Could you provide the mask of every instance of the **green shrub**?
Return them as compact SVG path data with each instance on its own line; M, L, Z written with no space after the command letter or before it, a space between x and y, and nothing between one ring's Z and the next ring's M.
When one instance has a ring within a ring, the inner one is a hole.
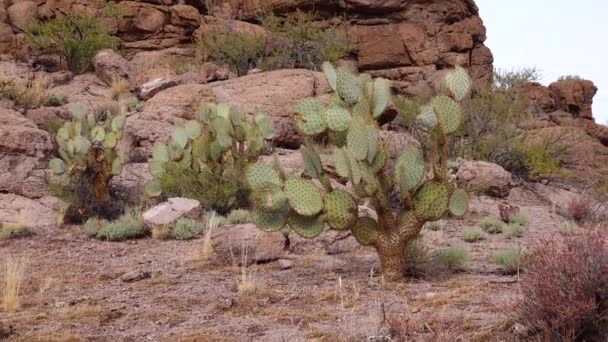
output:
M249 210L239 209L235 209L230 212L226 218L226 221L230 224L237 224L249 222L250 222L251 219Z
M194 238L202 232L203 228L203 224L198 221L186 218L180 218L175 224L172 232L172 236L177 240L189 240Z
M439 262L443 265L449 269L453 271L462 271L466 270L466 265L469 259L469 255L465 248L461 246L451 246L440 251L437 257Z
M83 16L65 16L61 15L47 21L38 21L29 26L26 33L28 43L33 47L41 49L47 52L57 53L61 55L70 71L77 73L82 73L88 71L92 65L92 59L98 51L108 48L113 48L115 43L113 38L102 24L98 18L94 16L87 17Z
M463 240L467 242L476 242L485 239L484 233L482 229L479 227L468 227L463 230Z
M561 166L565 163L564 156L568 148L558 142L551 139L545 139L541 142L529 144L525 142L514 146L514 152L519 154L525 168L525 178L532 181L544 179L553 179L564 175L564 171Z
M84 232L90 237L96 237L96 236L101 229L110 223L107 220L103 219L94 218L90 218L84 223L83 228Z
M430 265L430 256L428 251L418 240L414 240L409 243L406 249L406 262L405 275L412 277L419 277L424 276L428 272Z
M514 274L519 272L521 265L522 259L524 255L524 250L519 247L515 247L511 248L497 251L494 256L494 259L497 264L502 267L506 274Z
M517 223L512 223L508 225L506 225L503 229L503 234L508 238L518 238L523 236L524 232L524 227L521 225Z
M513 88L526 83L533 82L537 82L542 76L538 70L534 67L525 67L519 69L505 70L499 69L495 70L493 75L494 87L501 89L508 89Z
M566 221L559 224L558 229L561 235L566 236L571 236L576 234L576 226L573 222L569 221Z
M489 216L485 218L484 218L480 224L481 228L486 232L490 234L498 234L502 233L505 228L506 225L499 219L493 216Z
M100 228L95 236L95 238L102 240L117 241L121 241L134 238L138 238L144 236L146 232L142 216L140 211L135 209L129 209L119 219L107 223Z
M209 59L217 63L226 64L239 76L246 75L248 71L255 66L266 53L266 38L255 33L231 31L227 29L227 31L221 32L215 32L202 38L198 45L199 54L205 59Z
M511 215L511 217L509 217L509 223L516 224L523 226L527 225L529 221L527 216L521 212L514 215Z
M580 76L576 75L563 75L565 76L560 76L558 79L558 81L575 80L582 80L584 79Z

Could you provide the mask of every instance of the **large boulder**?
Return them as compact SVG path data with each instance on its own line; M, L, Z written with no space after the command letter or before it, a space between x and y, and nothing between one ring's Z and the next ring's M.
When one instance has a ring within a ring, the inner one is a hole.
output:
M508 196L512 187L515 185L511 174L499 165L482 161L462 161L458 167L456 178L459 185L468 191L502 198Z
M41 158L46 156L53 148L52 139L49 133L38 128L34 122L26 118L21 114L15 111L5 108L0 108L0 155L23 155Z
M265 232L259 229L253 224L240 224L237 225L214 230L211 237L212 246L218 259L222 262L234 265L248 265L259 262L265 262L277 260L285 255L286 239L281 232Z
M593 98L599 89L594 85L592 81L579 79L565 79L553 83L549 85L549 88L552 92L558 109L571 113L574 116L580 118L593 120L592 108Z
M103 81L109 85L117 78L129 81L131 85L134 85L136 76L134 68L132 66L128 61L115 51L111 49L105 49L98 52L93 59L93 65L95 70L95 74Z
M57 212L53 205L49 205L50 202L56 204L56 201L40 201L29 199L25 197L14 194L0 192L0 222L4 224L25 224L33 228L47 227L55 225L57 221Z
M10 22L13 27L21 31L25 31L32 20L36 19L37 15L38 7L37 3L34 1L24 0L26 1L17 1L12 4L7 10L8 17Z
M201 214L201 207L200 202L192 199L182 198L169 198L168 201L155 206L149 209L145 212L143 214L144 223L150 226L164 226L173 223L183 217L194 219L200 218Z

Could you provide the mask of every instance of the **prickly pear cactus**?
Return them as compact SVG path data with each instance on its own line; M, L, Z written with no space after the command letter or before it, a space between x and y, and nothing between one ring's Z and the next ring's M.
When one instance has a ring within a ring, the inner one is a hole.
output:
M417 116L412 122L422 133L425 143L405 147L388 174L388 150L380 139L379 119L391 103L391 82L382 78L374 79L364 74L356 76L342 68L335 69L331 64L325 63L323 70L334 92L327 106L316 99L305 99L296 104L294 109L296 126L308 138L300 150L306 172L313 180L286 175L279 165L254 164L247 168L246 179L252 190L255 223L263 230L276 231L288 227L305 238L315 237L325 229L349 230L361 244L374 246L380 257L384 274L390 278L399 278L404 271L406 246L417 237L425 222L438 220L448 214L462 217L468 208L468 195L462 190L456 189L448 174L447 166L448 156L447 149L448 137L462 126L464 118L459 102L467 96L471 83L469 76L463 68L457 68L447 76L444 84L447 92L432 99L426 106L416 106ZM318 152L312 143L312 138L320 134L327 134L335 148L333 155L336 174L352 185L353 193L334 189L324 169ZM359 215L358 204L368 198L378 217ZM397 191L401 197L403 208L394 209L389 196Z
M125 161L125 156L119 151L118 146L123 134L123 130L127 120L125 115L113 116L106 112L103 119L96 118L93 113L88 113L81 107L77 107L73 113L74 120L65 122L56 134L55 139L58 146L59 157L49 160L49 167L53 174L54 180L85 176L91 183L92 190L99 201L109 201L109 183L112 177L120 175Z
M155 197L163 195L163 178L169 169L177 169L189 174L204 178L215 177L219 179L224 178L229 171L232 177L245 186L243 182L247 165L256 162L261 154L266 141L273 138L273 128L270 120L264 113L254 113L252 120L248 120L246 115L237 109L226 104L218 104L208 103L201 106L197 112L196 119L174 127L170 144L157 143L153 148L153 158L149 164L149 170L154 179L145 185L145 191L148 196ZM259 177L269 177L261 169Z

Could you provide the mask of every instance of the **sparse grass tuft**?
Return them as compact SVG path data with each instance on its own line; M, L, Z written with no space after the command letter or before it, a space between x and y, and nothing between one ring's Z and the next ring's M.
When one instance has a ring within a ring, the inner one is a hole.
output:
M524 214L520 212L514 215L511 215L510 219L509 217L509 223L516 224L523 226L527 225L529 221L528 217Z
M515 274L519 272L521 268L521 262L524 255L524 250L519 247L514 247L512 248L500 250L495 253L494 258L495 262L500 266L501 266L505 273L510 274Z
M131 93L129 89L130 87L129 81L125 79L120 77L113 76L112 79L110 86L111 94L113 99L117 99L122 95Z
M25 268L25 261L22 259L17 259L11 256L7 256L4 261L3 270L4 285L2 305L4 312L13 312L19 309L21 305L20 300L20 291Z
M0 240L13 239L29 237L35 234L30 228L26 226L14 225L5 225L0 227Z
M420 277L425 275L429 271L430 263L430 257L427 249L417 240L413 240L413 241L409 243L406 249L406 264L405 275L412 277Z
M461 246L451 246L440 251L437 257L438 261L443 265L449 269L453 271L462 271L466 270L466 265L469 259L469 255L465 248Z
M467 242L476 242L482 240L486 239L485 238L483 230L479 227L468 227L463 230L463 240Z
M231 224L231 225L250 222L251 218L250 217L250 213L248 210L242 209L235 209L230 212L226 218L226 220L227 224Z
M486 232L490 234L498 234L502 233L505 228L505 224L499 219L493 216L489 216L485 218L484 218L480 224L481 228Z
M523 236L524 232L525 231L523 226L519 224L515 223L513 223L504 227L503 232L504 236L508 238L519 238Z
M594 206L590 197L586 196L577 196L573 197L567 205L567 213L570 219L571 219L578 223L583 223L592 219L594 212Z
M18 107L31 108L42 106L48 104L50 97L49 90L52 86L52 82L49 77L43 74L31 74L26 76L24 80L18 79L0 79L0 96L7 98L13 101Z
M576 234L576 227L574 223L570 221L566 221L559 224L558 229L559 231L562 236L571 236L575 234Z
M101 240L118 241L141 237L145 235L146 231L140 209L130 208L124 214L114 221L109 221L92 218L86 221L84 227L85 233L90 236Z
M176 240L188 240L193 239L201 233L203 229L202 223L192 219L185 218L181 218L177 220L173 228L172 235Z
M434 231L438 231L442 230L445 226L446 222L445 220L437 220L439 221L427 222L425 226L428 230Z
M152 228L152 237L153 239L162 240L166 240L170 239L172 235L172 231L170 227L167 225L164 225L160 226L156 226Z

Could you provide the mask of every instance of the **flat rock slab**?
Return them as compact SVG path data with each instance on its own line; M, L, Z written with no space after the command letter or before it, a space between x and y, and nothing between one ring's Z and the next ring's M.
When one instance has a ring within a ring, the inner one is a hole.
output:
M162 203L147 210L143 215L143 218L146 225L157 226L167 225L172 223L183 217L194 219L200 218L201 214L201 206L199 201L185 198L171 198L166 202Z
M285 257L286 237L280 232L265 232L259 229L253 224L240 224L224 228L220 228L214 231L211 238L213 247L217 258L221 261L229 264L238 265L249 265L256 263L274 261L279 259Z

